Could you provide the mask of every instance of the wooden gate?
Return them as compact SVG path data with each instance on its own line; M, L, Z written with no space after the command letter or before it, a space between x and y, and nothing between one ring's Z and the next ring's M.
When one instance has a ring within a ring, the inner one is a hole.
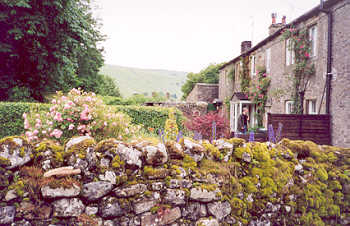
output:
M310 140L318 144L331 145L331 136L330 119L330 115L310 115L288 114L274 114L268 113L268 125L272 124L275 132L278 128L278 123L282 123L283 127L281 135L282 138L296 139L301 140Z

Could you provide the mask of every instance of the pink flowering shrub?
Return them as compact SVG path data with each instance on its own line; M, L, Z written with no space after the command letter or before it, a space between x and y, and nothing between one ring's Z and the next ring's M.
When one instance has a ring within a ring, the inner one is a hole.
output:
M263 116L265 113L265 106L268 98L267 94L270 83L270 78L267 76L265 68L262 68L257 72L258 76L257 78L251 81L251 85L248 89L248 97L256 106L256 115L258 123L258 127L263 125Z
M200 133L204 139L215 139L211 136L213 135L213 123L215 120L216 126L216 137L218 138L227 137L229 134L229 125L228 121L217 112L211 112L213 111L201 116L194 117L190 120L185 123L186 128L191 131Z
M127 115L115 111L112 106L105 105L102 100L93 93L88 93L78 89L73 89L65 96L59 91L53 100L49 112L32 112L23 114L24 120L25 134L30 141L34 141L45 138L56 139L62 141L73 136L82 135L87 135L92 136L97 140L113 137L122 140L128 139L139 130L139 128L131 124L131 119Z

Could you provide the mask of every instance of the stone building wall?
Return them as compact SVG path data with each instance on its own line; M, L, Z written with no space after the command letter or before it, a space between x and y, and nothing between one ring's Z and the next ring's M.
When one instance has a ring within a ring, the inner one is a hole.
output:
M233 64L226 66L225 69L220 71L219 78L219 88L218 97L223 103L225 100L225 99L232 96L234 85L235 87L236 77L236 71ZM229 75L231 72L235 73L234 80L231 79Z
M208 102L208 103L213 101L214 99L218 98L219 86L218 84L211 84L201 83L197 83L191 92L186 99L187 102L197 102L199 101Z
M332 116L332 139L333 145L348 147L350 147L350 74L350 1L348 0L333 7L333 47L332 55L333 61L332 66L333 78L331 84L331 91L330 112Z

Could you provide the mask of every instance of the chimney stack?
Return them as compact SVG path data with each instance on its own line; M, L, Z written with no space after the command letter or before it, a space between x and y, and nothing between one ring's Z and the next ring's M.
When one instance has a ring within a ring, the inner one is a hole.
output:
M250 41L243 41L241 44L241 54L249 50L250 48L251 50L252 42Z
M272 24L276 24L276 21L277 13L273 13L271 14L272 20Z
M282 18L282 25L286 25L286 17L285 14Z
M281 23L276 23L277 13L273 13L271 14L272 18L272 23L269 27L269 35L271 35L286 25L286 16L283 16L282 19Z

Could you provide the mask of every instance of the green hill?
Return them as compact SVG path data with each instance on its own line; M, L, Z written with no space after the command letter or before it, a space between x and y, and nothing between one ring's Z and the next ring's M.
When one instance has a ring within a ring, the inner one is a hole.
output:
M105 75L109 75L115 79L123 97L128 97L135 93L143 94L148 93L146 94L150 96L152 92L161 92L165 93L168 92L172 95L176 94L177 99L180 99L182 95L181 88L185 81L187 73L185 72L174 71L155 69L143 69L137 68L125 67L114 65L105 65L101 68L100 72Z

